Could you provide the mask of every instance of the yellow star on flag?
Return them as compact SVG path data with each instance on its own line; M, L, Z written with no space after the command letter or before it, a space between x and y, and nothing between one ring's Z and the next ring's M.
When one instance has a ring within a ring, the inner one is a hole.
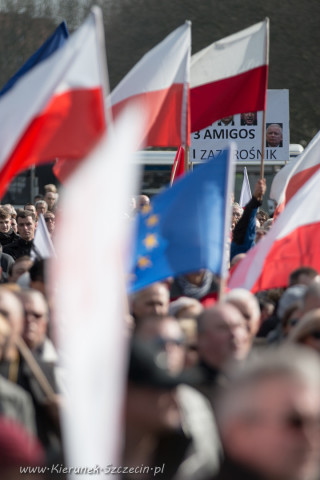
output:
M157 238L156 235L152 234L148 234L144 240L143 241L143 242L147 249L151 249L157 246L158 244Z
M150 226L151 227L155 225L159 222L159 218L157 214L156 216L155 214L148 217L148 219L146 221L147 226Z
M146 215L146 214L150 213L152 209L151 205L144 205L141 210L142 214Z
M148 257L140 256L138 259L138 266L140 269L144 269L149 267L153 264L152 263Z

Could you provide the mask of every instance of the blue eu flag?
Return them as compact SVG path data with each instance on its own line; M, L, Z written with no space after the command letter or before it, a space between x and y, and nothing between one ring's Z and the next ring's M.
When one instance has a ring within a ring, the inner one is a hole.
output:
M232 147L223 152L217 157L200 166L176 182L173 186L154 198L150 206L145 208L137 218L137 226L134 255L133 259L131 292L138 290L156 281L201 269L207 269L216 274L223 275L226 262L226 243L230 233L231 197L234 181L234 170L232 162L233 154Z
M42 45L22 66L10 79L6 84L0 91L0 97L10 90L19 79L30 70L39 63L47 58L64 44L67 39L69 35L66 23L63 21L56 29L53 33Z

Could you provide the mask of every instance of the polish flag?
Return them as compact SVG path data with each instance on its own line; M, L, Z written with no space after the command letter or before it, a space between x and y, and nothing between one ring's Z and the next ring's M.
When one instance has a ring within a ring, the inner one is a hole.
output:
M83 25L66 41L65 45L22 77L0 100L0 179L0 198L2 197L13 177L29 167L52 161L57 157L82 158L88 153L100 137L105 129L103 77L107 73L103 71L103 59L104 55L99 44L102 25L102 17L99 9L95 8Z
M269 18L248 28L214 43L192 56L191 63L190 97L191 117L191 133L200 130L220 119L231 115L253 111L266 110L266 99L268 71Z
M90 467L112 465L121 465L121 449L123 445L123 418L126 378L128 327L125 308L126 304L124 267L132 236L133 223L125 220L124 214L129 204L130 195L138 191L138 172L134 160L134 156L144 123L138 111L126 111L114 125L113 135L105 135L88 157L79 167L61 195L61 210L55 232L55 242L57 257L50 262L50 287L54 295L56 333L67 387L66 404L62 412L62 423L67 461L67 465L72 467L81 465ZM91 203L105 205L102 217L98 209L92 209ZM83 228L83 220L89 216L92 220L91 228ZM91 247L90 255L82 255L89 243ZM83 202L84 191L91 202ZM79 476L74 474L69 477L75 480ZM69 241L77 236L77 242ZM100 468L100 479L104 473ZM90 478L88 473L84 478Z
M316 171L320 169L320 131L318 133L309 144L305 150L297 157L280 170L275 176L271 186L270 197L277 202L277 212L281 212L288 202L302 186Z
M171 146L190 145L188 113L190 56L191 48L191 23L187 21L168 36L160 43L146 54L123 79L111 94L111 102L114 119L120 111L133 100L139 100L147 115L147 126L145 137L141 142L146 146L167 147Z
M244 208L251 199L252 198L250 185L249 181L246 167L244 167L244 174L242 186L240 196L239 205Z
M287 287L289 275L293 270L302 266L310 266L320 271L320 211L319 207L320 201L320 169L305 183L291 199L282 213L278 217L270 230L236 267L228 283L230 289L242 287L254 292L274 288Z
M184 147L180 146L177 151L171 172L170 185L172 185L174 181L176 181L180 176L184 175L185 171L185 154Z

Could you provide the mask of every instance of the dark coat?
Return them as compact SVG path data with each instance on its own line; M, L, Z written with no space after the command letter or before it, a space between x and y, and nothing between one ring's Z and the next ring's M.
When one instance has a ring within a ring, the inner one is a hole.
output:
M31 241L26 241L21 238L22 237L17 237L19 238L15 240L11 243L7 245L3 248L3 252L9 254L15 260L20 257L25 256L30 256L33 245L33 240Z

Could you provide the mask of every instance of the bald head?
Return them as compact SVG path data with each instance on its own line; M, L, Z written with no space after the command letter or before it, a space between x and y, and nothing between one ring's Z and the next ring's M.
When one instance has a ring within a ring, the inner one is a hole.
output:
M147 288L139 291L133 294L131 301L132 309L132 313L136 320L149 316L164 316L168 314L169 304L170 297L168 288L164 284L159 282L151 285Z
M209 309L206 309L198 318L198 341L199 355L202 360L210 366L216 368L222 368L228 361L235 360L240 360L246 357L251 347L250 339L243 316L241 314L237 308L231 305L220 303Z

